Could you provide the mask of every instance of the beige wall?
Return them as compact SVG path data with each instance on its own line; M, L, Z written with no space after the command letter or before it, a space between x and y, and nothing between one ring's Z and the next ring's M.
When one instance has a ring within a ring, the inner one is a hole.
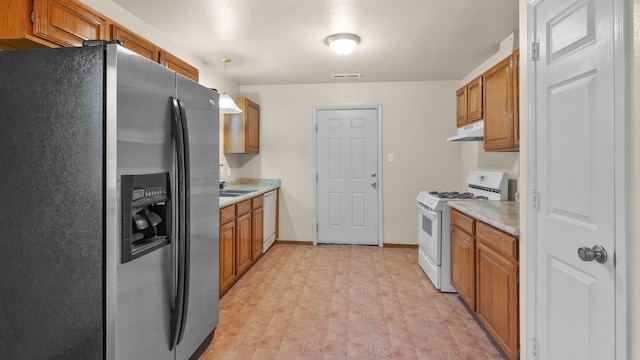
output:
M280 238L284 240L313 241L314 227L314 196L312 110L314 106L333 106L362 104L382 106L382 127L383 219L385 243L417 244L416 197L420 190L451 189L459 190L461 143L448 143L445 138L455 133L455 91L458 81L431 82L349 83L333 84L242 86L241 92L261 105L261 149L259 155L223 155L223 163L231 168L231 178L249 177L282 178L282 192L280 214ZM389 153L394 154L395 162L386 162Z

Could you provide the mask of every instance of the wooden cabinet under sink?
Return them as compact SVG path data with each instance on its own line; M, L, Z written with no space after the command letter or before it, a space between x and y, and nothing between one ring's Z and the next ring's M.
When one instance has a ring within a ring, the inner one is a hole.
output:
M263 193L252 198L224 207L220 209L220 246L219 289L220 297L226 293L232 285L258 261L263 255L263 232L264 222Z

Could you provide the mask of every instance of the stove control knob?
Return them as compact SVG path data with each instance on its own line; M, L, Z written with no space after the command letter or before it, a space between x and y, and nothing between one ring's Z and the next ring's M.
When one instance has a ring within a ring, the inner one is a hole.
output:
M589 262L594 260L599 263L605 263L607 260L607 255L606 251L601 245L596 245L591 248L587 247L580 247L578 250L578 256L582 261Z

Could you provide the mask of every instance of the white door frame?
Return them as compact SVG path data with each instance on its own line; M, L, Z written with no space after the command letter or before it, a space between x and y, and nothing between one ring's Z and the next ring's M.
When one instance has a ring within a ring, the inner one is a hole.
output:
M630 274L629 263L630 215L630 136L629 91L630 93L629 66L630 48L628 44L631 32L630 14L630 0L612 0L614 4L614 89L615 109L614 122L615 186L615 286L616 360L627 359L630 355L630 330L629 307L631 301L628 283ZM536 254L537 236L536 232L537 212L534 207L533 192L537 187L536 149L535 74L535 62L528 58L527 85L528 102L527 119L527 202L526 221L527 225L526 236L527 265L526 292L526 329L527 337L523 349L528 359L537 359L537 344L532 340L537 338L536 325L536 280L537 263ZM532 38L536 30L533 8L544 0L529 0L527 8L527 42L528 46L538 39Z
M317 155L317 112L320 110L359 110L372 109L377 111L377 124L378 132L377 147L378 151L377 156L378 178L377 176L378 189L377 193L378 199L378 246L383 247L383 218L382 214L383 204L383 187L382 146L382 105L344 105L342 106L313 106L313 122L312 126L313 134L313 172L312 176L313 180L314 196L314 235L313 244L318 245L318 195L317 176L318 172Z

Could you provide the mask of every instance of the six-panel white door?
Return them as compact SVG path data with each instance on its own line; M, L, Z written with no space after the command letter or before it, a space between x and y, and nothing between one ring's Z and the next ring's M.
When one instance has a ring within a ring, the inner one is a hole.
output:
M535 95L535 186L537 190L538 209L534 216L536 256L535 316L538 359L555 360L575 359L592 360L615 359L615 280L614 255L615 248L614 135L614 17L612 0L545 0L533 4L534 37L539 43L539 60L529 63L534 67ZM578 256L578 248L589 248L600 244L608 253L608 260L604 263L582 261Z
M316 136L317 198L317 243L330 244L379 245L378 224L378 178L378 108L347 110L316 109L317 132Z

